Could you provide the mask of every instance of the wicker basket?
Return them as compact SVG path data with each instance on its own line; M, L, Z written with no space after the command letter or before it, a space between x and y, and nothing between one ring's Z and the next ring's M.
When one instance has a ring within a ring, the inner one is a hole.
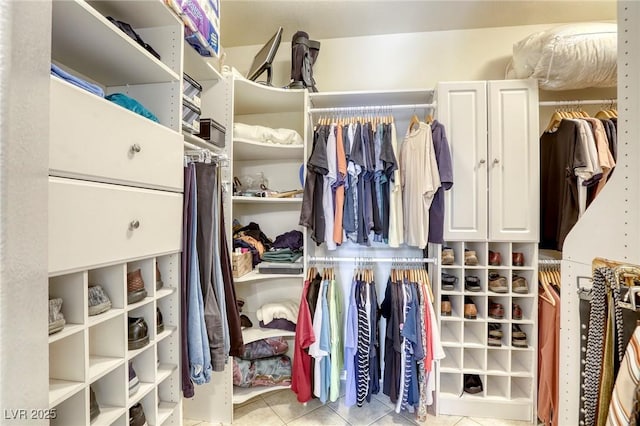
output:
M252 271L252 256L251 252L247 252L242 254L234 253L232 255L232 272L234 278L238 278L242 276L247 274Z

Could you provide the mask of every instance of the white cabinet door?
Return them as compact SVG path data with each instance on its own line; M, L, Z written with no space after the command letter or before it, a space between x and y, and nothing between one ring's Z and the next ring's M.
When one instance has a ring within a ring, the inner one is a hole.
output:
M505 80L503 81L490 81L488 85L489 111L489 238L493 240L514 241L539 241L539 184L538 101L537 82L533 80Z
M487 119L486 81L477 82L450 82L438 84L438 120L445 126L451 151L454 183L452 189L445 192L445 220L444 239L463 241L485 240L487 236Z

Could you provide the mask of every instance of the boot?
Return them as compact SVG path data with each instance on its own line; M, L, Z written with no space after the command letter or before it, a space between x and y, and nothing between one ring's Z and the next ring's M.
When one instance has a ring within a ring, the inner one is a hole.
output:
M288 88L297 89L301 89L308 88L310 91L317 92L313 75L312 67L316 60L319 53L320 43L313 40L309 40L308 34L303 31L297 31L292 38L291 76L291 82Z
M316 84L315 80L313 76L313 67L318 57L321 43L317 41L313 40L309 40L309 46L310 60L311 64L310 71L311 85L310 87L312 92L317 92Z

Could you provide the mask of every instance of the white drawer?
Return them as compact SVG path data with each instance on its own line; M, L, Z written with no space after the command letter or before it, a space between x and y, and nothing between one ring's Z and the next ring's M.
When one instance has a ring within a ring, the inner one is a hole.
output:
M60 80L52 76L51 80L49 169L52 175L178 191L183 191L183 140L182 135L148 119Z
M49 177L49 273L75 270L132 258L145 257L180 250L181 246L182 211L182 194L176 193L52 177ZM138 227L132 224L137 221Z

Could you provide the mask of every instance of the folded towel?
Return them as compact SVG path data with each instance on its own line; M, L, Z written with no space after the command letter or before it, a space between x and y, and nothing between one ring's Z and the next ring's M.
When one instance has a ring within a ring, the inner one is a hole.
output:
M101 97L104 97L104 92L101 87L94 84L90 83L63 70L59 67L54 64L51 64L51 74L89 92Z
M272 320L280 318L282 319L286 319L292 322L296 322L298 316L299 306L297 302L292 300L286 300L278 302L264 304L261 308L257 310L256 315L259 321L263 321L265 324L269 324Z
M263 261L274 262L283 262L290 263L294 262L303 256L301 251L292 250L287 248L288 249L281 249L268 251L264 253L261 257Z
M158 118L140 103L136 100L124 94L120 93L115 93L107 96L105 98L127 109L151 120L157 122L159 122Z
M234 123L234 138L241 138L259 142L288 145L303 145L303 140L299 133L291 129L283 129L281 128L275 129L257 125L250 125L242 123Z

